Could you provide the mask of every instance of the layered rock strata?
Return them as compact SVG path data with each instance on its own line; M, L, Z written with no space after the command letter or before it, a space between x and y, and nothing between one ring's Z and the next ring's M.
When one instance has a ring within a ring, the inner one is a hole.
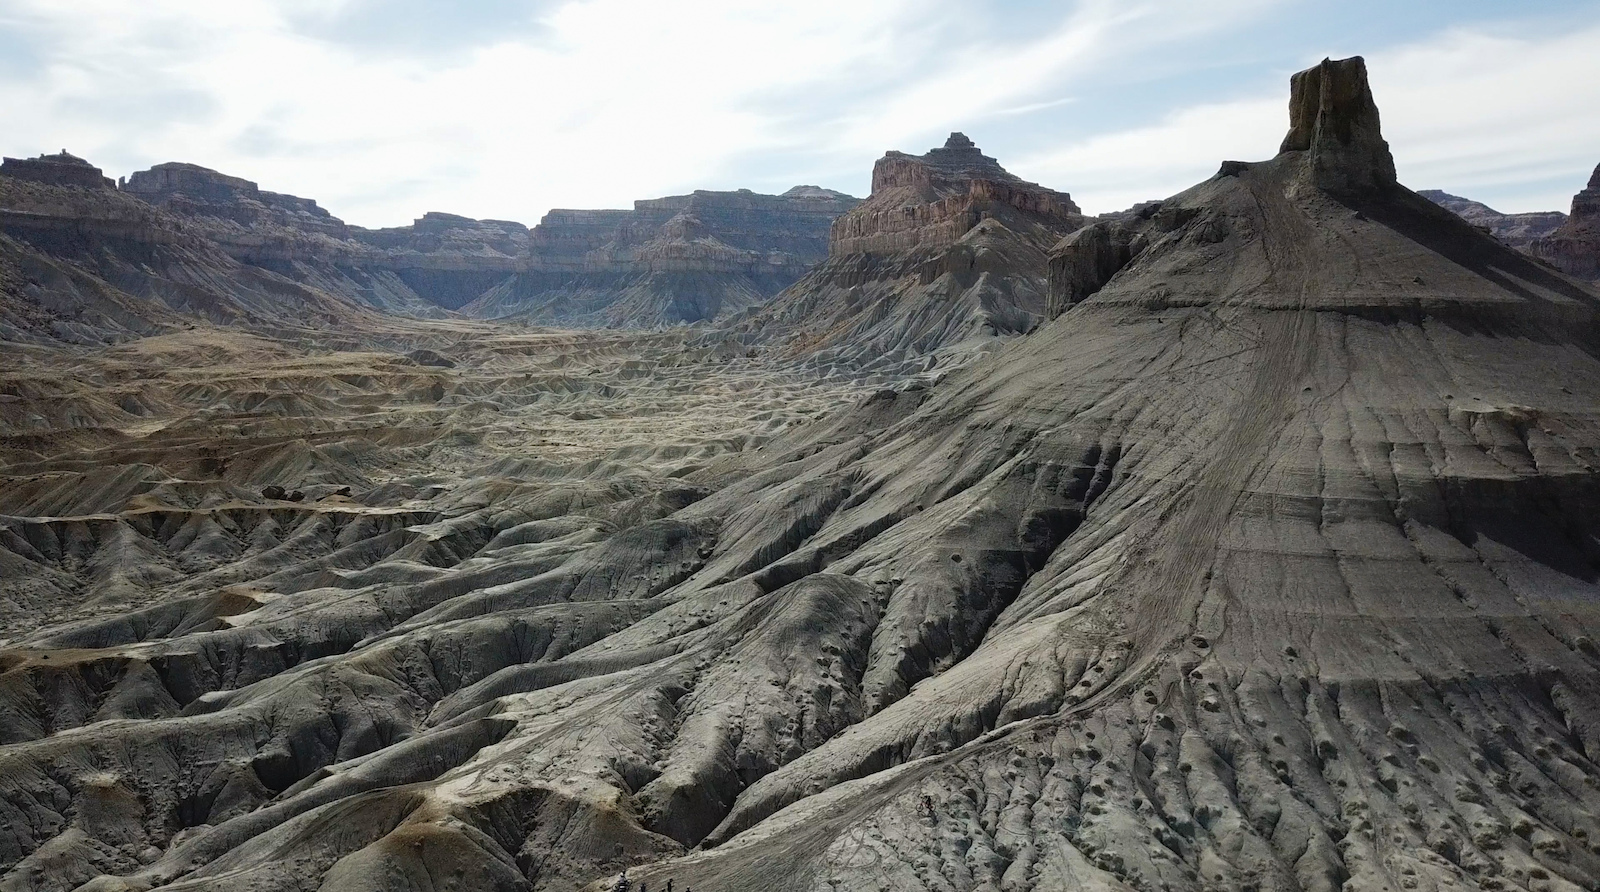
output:
M636 201L633 210L551 210L532 231L525 272L465 308L467 314L485 318L511 318L561 325L644 327L662 323L707 321L766 301L826 256L829 227L837 217L859 203L854 197L813 186L798 186L780 195L764 195L745 190L733 192L698 191L689 195Z
M436 318L478 296L516 271L527 248L527 229L519 224L499 221L478 221L449 214L429 213L408 227L372 230L346 224L310 199L263 190L250 181L191 164L169 163L130 175L123 190L191 222L202 235L242 262L273 271L298 282L396 314Z
M253 182L192 164L171 162L133 173L121 186L122 191L181 216L201 216L229 220L249 229L271 227L323 234L342 239L348 237L347 227L313 200L262 190ZM241 245L240 253L248 259L249 251Z
M371 310L328 290L313 287L239 260L206 236L204 227L114 189L48 184L8 175L0 176L0 339L15 341L58 340L93 343L167 331L201 322L249 326L267 331L328 330L373 322Z
M1310 185L1331 192L1353 192L1384 189L1397 183L1393 159L1386 141L1382 138L1379 113L1370 90L1364 62L1361 56L1339 61L1327 59L1315 67L1296 74L1291 81L1290 129L1280 148L1280 153L1307 152L1307 172Z
M778 197L743 191L698 193L635 202L633 210L553 210L531 231L521 224L430 212L406 227L371 230L345 224L310 200L261 190L254 183L189 164L165 164L130 176L126 189L151 203L200 222L206 235L238 259L393 312L420 316L439 315L439 307L473 316L582 327L640 327L707 320L769 299L824 256L829 224L858 200L836 192L802 185Z
M984 154L962 133L952 133L945 145L918 156L890 151L874 165L872 196L832 225L828 258L771 303L736 323L735 331L752 342L772 344L783 354L826 367L839 364L862 370L933 366L966 358L993 345L995 339L1028 331L1047 313L1047 250L1087 221L1068 195L1021 179Z
M945 144L918 157L891 150L874 165L871 198L860 210L838 220L831 235L830 255L887 254L927 246L938 248L952 244L1001 206L1047 221L1064 220L1076 222L1082 213L1069 195L1026 182L1004 170L995 159L983 154L964 133L952 133Z
M1586 188L1575 195L1568 220L1552 234L1535 242L1532 252L1568 273L1588 280L1600 280L1600 166L1597 166Z

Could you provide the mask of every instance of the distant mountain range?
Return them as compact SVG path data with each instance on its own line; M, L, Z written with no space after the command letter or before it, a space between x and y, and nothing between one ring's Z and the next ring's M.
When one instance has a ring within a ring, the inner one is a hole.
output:
M372 310L412 317L439 317L448 313L575 327L640 327L706 321L767 300L825 257L830 223L859 200L831 190L801 185L781 195L708 191L636 202L632 210L554 210L532 229L520 224L429 212L410 226L371 230L346 224L309 199L266 191L250 181L186 163L160 164L115 184L85 160L64 153L32 159L5 159L0 180L0 270L50 266L50 258L76 257L76 274L96 278L58 289L24 273L3 293L0 319L12 337L45 336L89 340L150 331L182 321L169 314L197 315L215 322L290 327L338 320ZM150 276L169 279L167 287L139 280ZM177 262L188 270L161 272Z

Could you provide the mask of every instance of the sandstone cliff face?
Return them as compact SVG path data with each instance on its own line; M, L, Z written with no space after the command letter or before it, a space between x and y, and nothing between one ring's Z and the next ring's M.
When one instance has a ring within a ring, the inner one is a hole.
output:
M0 208L15 231L51 229L81 211L83 224L103 236L115 230L144 241L179 238L340 301L349 301L403 316L438 318L457 310L476 316L576 327L642 327L709 320L766 301L825 256L832 220L859 203L854 197L812 186L799 186L782 195L708 191L636 202L633 210L555 210L532 232L523 224L429 212L409 226L371 230L347 224L310 199L263 190L254 182L193 164L167 163L132 174L120 190L89 163L64 154L26 161L7 159L3 168L9 181L93 188L113 195L92 209L62 194L43 202L52 208L41 223L37 209Z
M939 247L952 244L998 208L1033 216L1046 225L1062 220L1076 222L1081 212L1068 195L1029 183L1005 171L996 160L985 155L963 134L954 132L944 146L917 157L892 150L875 164L872 181L872 196L866 204L835 222L830 250L832 256L903 251L923 246Z
M255 183L192 164L171 162L132 174L122 186L122 190L149 203L183 216L204 216L230 220L249 228L276 227L323 234L342 239L349 236L346 226L313 200L261 190Z
M1486 230L1503 242L1519 250L1530 253L1536 241L1553 233L1567 221L1567 215L1558 211L1505 214L1479 202L1437 190L1420 190L1418 194L1453 212L1467 221Z
M1533 252L1569 274L1592 280L1600 280L1600 167L1598 165L1587 186L1574 197L1570 217L1559 229L1534 244Z
M250 181L191 164L169 163L130 175L123 191L189 221L198 231L235 259L394 314L434 318L466 303L515 272L527 246L527 227L500 221L478 221L447 214L429 213L410 226L371 231L344 223L310 199L263 190Z
M552 210L532 232L521 224L429 212L409 226L370 230L344 223L310 200L261 190L255 183L194 165L172 163L134 174L124 188L150 203L194 221L208 237L237 259L391 312L414 316L441 316L441 308L486 318L510 318L544 325L640 327L705 320L767 300L825 256L828 228L834 218L858 203L853 197L811 186L797 187L782 196L708 191L636 202L633 210Z
M874 167L872 196L832 225L828 259L768 305L739 321L734 330L751 342L776 344L783 353L822 365L841 363L859 369L926 368L982 350L997 337L1029 331L1046 313L1047 250L1061 238L1087 222L1069 195L1018 178L979 150L963 133L953 133L944 145L919 156L890 151Z
M371 313L335 293L307 286L240 260L206 237L208 229L115 189L50 184L0 175L0 339L19 341L50 339L89 343L157 333L203 321L281 331L308 328L334 329L368 319Z
M656 324L705 321L761 303L789 285L827 254L828 232L833 220L859 203L857 198L813 186L798 186L781 195L764 195L745 190L730 192L697 191L689 195L637 201L632 211L552 209L532 231L524 272L463 309L469 315L573 326L649 327Z

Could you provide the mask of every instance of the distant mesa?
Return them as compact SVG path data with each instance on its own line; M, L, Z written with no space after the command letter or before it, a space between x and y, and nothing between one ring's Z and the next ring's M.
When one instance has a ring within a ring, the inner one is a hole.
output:
M42 154L36 158L20 159L7 157L0 161L0 175L47 185L97 189L115 189L114 181L104 176L102 171L84 159L73 155L64 150L54 155Z
M828 255L830 229L836 218L860 204L860 199L835 191L804 184L775 196L742 189L735 191L698 190L690 194L635 201L632 209L553 209L531 231L524 271L462 308L466 314L483 318L510 318L542 324L583 327L638 327L711 321L768 301Z
M927 369L973 357L1001 338L1027 332L1045 317L1047 250L1063 237L1087 221L1069 195L1013 176L962 132L955 132L940 146L918 156L891 150L874 164L871 197L832 223L827 259L768 304L753 311L733 328L750 342L776 342L782 353L823 368L839 364L860 370Z
M1565 213L1552 211L1506 214L1480 202L1439 190L1419 190L1418 194L1451 211L1476 226L1488 232L1504 243L1527 253L1531 253L1533 244L1539 239L1552 234L1568 220Z
M887 152L874 166L870 200L835 222L830 249L830 256L905 250L922 245L951 244L976 225L983 214L1017 212L1048 226L1066 226L1073 230L1081 224L1081 211L1069 195L1023 180L1004 169L997 160L984 154L964 133L953 132L944 145L918 157L897 151Z
M311 199L261 190L254 182L190 163L168 162L131 174L122 187L124 191L154 205L187 215L202 215L229 219L244 225L271 223L341 237L346 235L346 226Z
M64 153L25 161L5 160L0 190L0 271L26 271L29 282L10 272L1 272L0 339L101 343L190 327L197 321L244 327L342 328L378 320L366 306L331 288L313 287L240 260L233 250L243 241L266 242L262 228L199 216L182 216L119 189L90 163Z
M855 205L859 200L845 193L813 185L797 185L782 193L780 197L791 199L815 199L825 201L843 201Z
M237 259L389 311L414 316L437 315L441 309L468 315L580 327L642 327L705 320L767 300L825 256L832 219L859 203L857 198L815 186L799 186L780 196L758 194L747 189L640 200L632 210L552 210L537 227L430 211L407 226L372 229L346 224L309 199L261 190L255 182L192 164L168 162L130 176L125 192L201 225L207 236Z
M219 205L259 197L260 191L256 183L194 164L177 162L167 162L132 174L123 185L124 190L154 204L160 204L181 196L192 201Z
M861 203L854 197L813 186L798 186L778 196L742 190L727 192L698 190L690 194L635 201L632 210L593 210L555 209L546 214L532 233L531 270L634 271L687 271L700 269L716 255L716 263L810 265L826 254L828 230L835 218ZM685 244L668 247L671 242L700 241L693 251Z

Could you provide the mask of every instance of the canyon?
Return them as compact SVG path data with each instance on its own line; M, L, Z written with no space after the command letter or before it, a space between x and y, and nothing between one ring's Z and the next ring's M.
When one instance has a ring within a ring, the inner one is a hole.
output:
M7 216L10 236L24 240L70 239L79 219L141 221L131 225L173 233L165 238L261 271L283 287L317 292L321 299L408 317L438 319L453 315L575 327L649 327L708 321L765 301L798 278L826 254L828 228L835 217L857 204L849 195L804 185L780 195L709 191L637 202L629 211L553 210L532 230L522 224L429 212L408 226L374 230L348 225L309 199L262 190L253 182L186 163L167 163L131 174L119 188L86 162L64 155L24 161L7 159L11 188L95 186L89 195L74 194L57 207L37 188L29 199L7 202L30 217ZM127 196L154 210L127 203ZM212 278L232 279L231 270ZM87 238L111 236L98 230Z
M1369 892L1464 889L1575 892L1600 885L1600 471L1600 293L1580 277L1600 176L1552 231L1501 231L1476 208L1408 190L1386 142L1364 60L1326 60L1290 78L1286 138L1171 197L1096 219L1064 193L1019 179L958 132L927 153L883 155L865 201L806 186L780 196L704 191L612 211L553 211L536 227L431 214L396 230L350 228L314 203L189 165L161 165L114 187L89 165L58 158L0 182L0 892L324 892L655 889L736 892L1103 890Z

